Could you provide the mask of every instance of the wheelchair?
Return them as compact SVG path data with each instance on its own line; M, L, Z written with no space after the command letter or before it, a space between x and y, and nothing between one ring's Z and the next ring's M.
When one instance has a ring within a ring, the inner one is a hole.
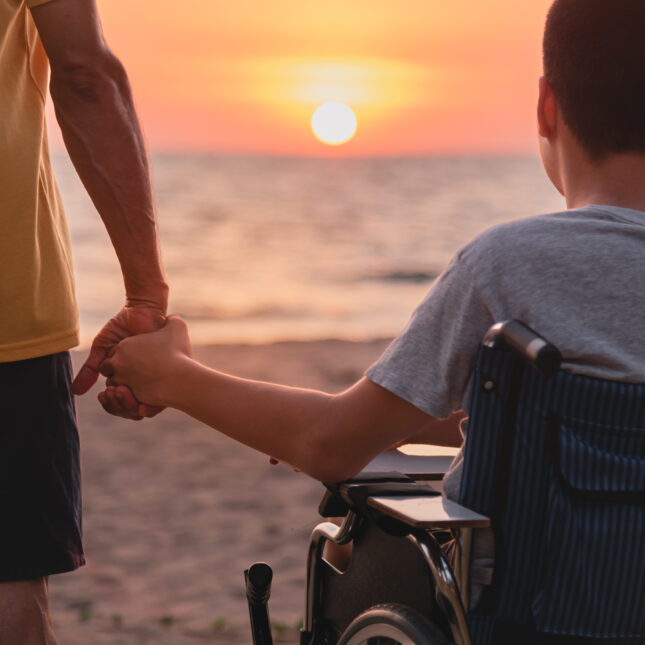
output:
M307 557L307 581L301 645L485 645L512 643L645 643L645 385L610 382L560 371L561 357L558 349L518 320L492 326L482 343L477 357L459 503L443 498L436 487L448 467L446 458L411 458L393 452L377 458L357 478L327 486L319 511L323 517L343 516L341 526L325 521L313 530ZM254 645L272 644L266 605L270 591L271 569L260 562L245 572ZM495 557L494 578L474 607L471 603L472 542L482 530L493 530ZM325 542L354 545L347 570L339 571L323 557Z

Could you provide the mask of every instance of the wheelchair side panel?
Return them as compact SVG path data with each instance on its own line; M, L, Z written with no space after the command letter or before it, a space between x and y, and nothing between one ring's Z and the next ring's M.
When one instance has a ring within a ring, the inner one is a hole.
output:
M390 536L372 523L367 523L355 540L352 558L347 570L343 574L324 562L321 580L321 602L318 623L324 622L337 638L357 615L376 604L387 603L396 603L412 607L431 619L438 613L431 578L428 574L427 564L416 546L409 540Z

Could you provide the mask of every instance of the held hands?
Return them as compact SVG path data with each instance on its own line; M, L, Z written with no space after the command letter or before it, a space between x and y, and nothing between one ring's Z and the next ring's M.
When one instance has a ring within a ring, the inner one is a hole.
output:
M110 355L101 365L100 372L107 377L108 390L112 389L116 399L123 389L132 391L137 400L147 404L139 404L138 412L140 416L146 416L142 413L151 406L163 406L167 405L175 387L174 382L182 367L193 355L186 325L182 319L176 316L169 316L165 326L157 331L125 338L110 351Z
M93 342L87 359L72 382L72 392L77 395L85 394L97 381L102 364L116 345L125 338L159 329L165 325L166 318L162 310L146 305L126 306L110 319L97 335ZM108 413L127 418L136 419L157 414L163 408L148 406L141 406L127 387L109 388L99 394L99 400Z

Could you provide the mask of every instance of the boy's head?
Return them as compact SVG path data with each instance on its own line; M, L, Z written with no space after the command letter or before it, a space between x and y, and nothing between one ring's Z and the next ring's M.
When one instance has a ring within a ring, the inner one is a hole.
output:
M642 42L645 35L645 0L555 0L548 14L543 41L544 74L556 97L565 123L593 161L599 161L613 153L645 153L645 47Z

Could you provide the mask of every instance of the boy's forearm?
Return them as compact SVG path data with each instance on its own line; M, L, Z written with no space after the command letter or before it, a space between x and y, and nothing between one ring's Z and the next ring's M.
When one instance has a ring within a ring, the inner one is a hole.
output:
M321 392L277 385L238 378L212 370L187 358L165 387L164 403L180 410L217 430L242 443L292 465L316 478L324 480L333 475L335 456L324 452L336 452L335 447L340 447L333 435L332 422L334 396Z
M130 303L146 304L166 311L168 290L161 264L146 150L131 96L129 83L124 69L114 56L107 51L91 70L79 70L52 67L51 91L57 116L69 154L80 177L106 227L117 254L122 269L127 297Z
M214 371L185 356L175 363L171 378L160 388L161 396L155 402L176 408L238 441L296 467L315 478L327 482L340 481L356 474L374 457L397 441L418 432L427 420L427 415L410 404L366 379L362 379L351 388L339 394L331 395L326 393L243 379Z
M344 392L333 394L243 379L215 371L194 361L185 322L171 315L161 330L123 340L102 366L102 373L111 379L111 384L130 386L138 400L151 405L169 406L180 410L238 441L296 467L315 478L328 482L340 481L356 474L372 459L398 441L418 433L428 421L428 415L410 403L364 377Z
M436 445L452 447L460 447L463 443L463 436L460 429L461 421L467 416L465 412L461 411L457 411L452 414L448 418L444 419L429 418L429 420L419 432L407 438L407 443L428 443Z

